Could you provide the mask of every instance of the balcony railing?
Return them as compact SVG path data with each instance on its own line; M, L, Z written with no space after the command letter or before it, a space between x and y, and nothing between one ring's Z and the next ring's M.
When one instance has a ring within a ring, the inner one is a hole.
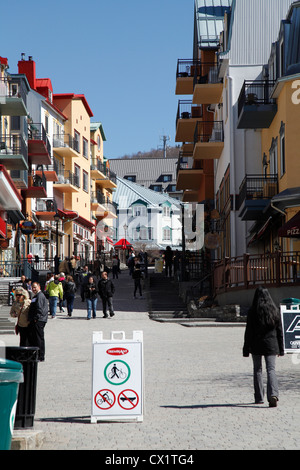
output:
M36 202L36 212L51 212L56 213L57 211L57 204L55 200L56 199L37 199Z
M58 181L53 184L58 184L71 185L75 186L79 188L80 187L80 183L79 176L75 174L68 170L63 170L65 171L61 171L57 174L58 178Z
M7 134L5 135L0 135L0 158L2 154L3 155L22 155L28 165L28 151L27 146L23 137L21 134Z
M202 142L224 142L224 138L223 121L199 121L197 123L194 135L194 142L195 146L198 142L204 143Z
M192 77L193 78L198 67L199 71L200 69L201 62L200 60L186 59L179 59L177 63L177 69L176 78Z
M214 84L221 83L222 81L219 77L219 68L217 63L209 62L201 62L196 68L195 66L194 83L194 89L196 85L207 84Z
M25 87L21 79L17 80L10 77L0 77L0 97L17 98L21 98L26 104L26 96L27 96Z
M228 258L215 263L213 270L214 294L216 294L230 290L255 288L260 285L264 285L270 287L277 287L295 284L300 282L300 252L291 252L283 253L279 251L274 253L258 255L251 255L247 254L236 258Z
M104 163L98 159L91 159L91 170L94 171L98 171L104 174L106 173L106 168Z
M99 191L92 191L91 194L91 202L94 203L98 203L102 205L106 203L106 198L103 193L102 193Z
M56 134L54 135L53 136L53 147L56 148L68 148L68 147L74 150L75 150L78 154L80 150L79 143L76 139L69 134Z
M252 200L271 199L278 193L278 175L261 176L263 175L246 175L240 187L239 193L238 204L238 210L242 206L243 202L250 199Z
M269 98L273 89L276 81L244 81L244 83L239 96L238 103L238 115L240 115L245 105L257 105L276 104L276 99Z
M28 132L28 139L32 141L41 141L45 144L48 154L51 155L51 146L45 129L43 124L41 123L35 123L31 124L29 129Z
M190 100L179 100L176 121L176 126L179 119L188 119L195 118L195 119L204 117L203 116L203 107L200 105L193 105L192 101Z
M40 188L45 188L43 189L47 190L47 181L43 171L39 171L32 171L28 176L28 185L29 187Z

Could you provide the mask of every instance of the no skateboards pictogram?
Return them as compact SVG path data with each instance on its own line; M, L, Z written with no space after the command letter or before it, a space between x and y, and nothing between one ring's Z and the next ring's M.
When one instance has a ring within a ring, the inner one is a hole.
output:
M97 393L94 400L97 407L102 410L108 410L114 406L116 399L115 395L112 391L107 389L103 389L98 392Z
M131 410L135 408L138 405L139 401L139 397L137 393L133 390L128 389L121 392L118 397L118 403L121 408L125 410Z

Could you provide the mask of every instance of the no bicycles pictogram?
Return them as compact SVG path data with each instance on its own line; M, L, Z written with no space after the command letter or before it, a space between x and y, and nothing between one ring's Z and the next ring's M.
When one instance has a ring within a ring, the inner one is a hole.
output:
M97 393L94 400L97 407L102 410L108 410L113 407L116 401L116 399L115 395L112 391L107 389L103 389L98 392Z

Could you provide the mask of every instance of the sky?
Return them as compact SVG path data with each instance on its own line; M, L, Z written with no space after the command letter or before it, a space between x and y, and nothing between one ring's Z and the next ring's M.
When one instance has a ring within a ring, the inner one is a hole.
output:
M37 78L51 78L54 93L69 93L84 94L94 115L92 121L102 123L107 140L104 145L105 158L116 158L161 147L163 135L169 136L169 146L175 146L175 124L178 100L185 98L175 95L177 60L193 58L194 0L152 0L147 2L140 0L85 0L54 0L50 2L14 0L13 4L4 1L1 7L1 15L0 40L0 56L8 58L9 73L18 73L17 64L24 52L26 60L31 55L36 63Z

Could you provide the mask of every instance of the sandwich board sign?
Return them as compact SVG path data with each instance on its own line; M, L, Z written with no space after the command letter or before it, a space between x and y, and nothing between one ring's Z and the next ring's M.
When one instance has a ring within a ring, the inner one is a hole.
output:
M283 331L284 347L285 353L294 353L300 350L300 305L281 305L280 307Z
M92 400L91 423L95 423L101 420L109 421L110 420L130 420L143 421L143 331L133 331L133 339L126 339L124 331L113 331L109 340L103 339L103 332L93 332L93 359L92 382Z

